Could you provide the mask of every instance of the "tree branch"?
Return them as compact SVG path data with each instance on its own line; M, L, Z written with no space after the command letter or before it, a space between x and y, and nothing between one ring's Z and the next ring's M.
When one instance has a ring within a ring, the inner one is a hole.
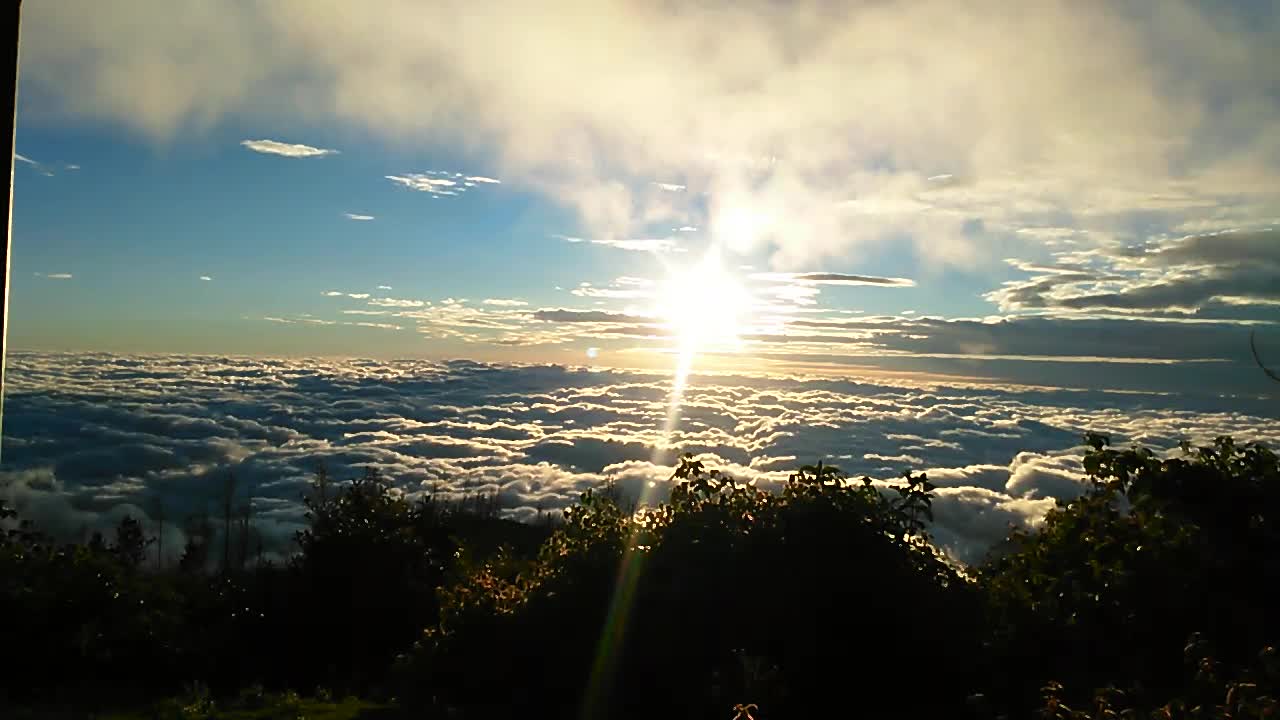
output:
M1250 348L1255 362L1269 378L1280 383L1280 374L1266 367L1259 354L1256 345L1255 338L1256 330L1251 330L1250 335Z

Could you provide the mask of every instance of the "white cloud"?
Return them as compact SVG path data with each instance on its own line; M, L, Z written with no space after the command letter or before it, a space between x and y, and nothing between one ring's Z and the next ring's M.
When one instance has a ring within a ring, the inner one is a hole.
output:
M460 13L450 4L398 4L354 24L340 7L295 0L214 9L198 2L124 8L103 19L90 1L35 4L24 16L24 62L39 110L117 122L161 142L186 129L283 118L361 126L388 140L452 143L493 156L494 174L574 208L593 237L632 237L657 223L700 225L733 249L770 254L775 270L814 266L826 258L875 251L888 239L903 238L926 264L970 264L983 259L991 241L966 230L973 218L1010 232L1068 216L1095 229L1130 225L1123 218L1146 214L1176 225L1215 215L1227 204L1274 214L1280 175L1274 161L1280 117L1271 73L1278 25L1245 2L1168 1L1159 13L1130 13L1122 3L1049 3L1015 14L997 2L787 3L747 2L664 14L642 3L604 0L587 16L554 5L505 8L499 23L491 12ZM678 177L705 191L705 204L679 193L654 193L648 184L654 177ZM474 52L480 43L510 49L502 54ZM450 172L459 187L481 176ZM857 72L858 93L847 93L848 77ZM931 37L927 48L908 39ZM1048 48L1031 58L1026 47Z
M530 303L522 300L494 298L487 298L482 301L482 304L486 305L502 307L513 307L526 306Z
M244 140L239 144L255 152L292 158L318 157L337 154L337 150L319 148L303 144L294 144L265 139L260 140Z
M212 277L207 275L201 275L203 276L199 276L199 280L204 281L212 281Z
M421 300L386 298L374 298L368 301L369 305L384 307L413 308L419 308L429 304Z
M436 195L456 195L460 193L457 187L458 183L451 179L430 176L425 174L410 174L402 176L386 175L386 179L411 189Z
M74 274L68 273L50 273L46 274L36 273L37 276L41 276L50 279L61 280L72 279Z
M331 290L332 291L327 291L322 294L328 297L340 297L346 294L339 291L335 291Z
M265 526L285 525L273 542L284 551L303 510L297 498L320 460L340 479L375 465L413 497L438 483L443 493L494 491L514 518L570 505L582 490L614 476L628 492L656 480L659 497L677 454L688 451L740 479L776 490L796 466L822 459L855 476L892 480L905 466L927 471L939 486L932 534L954 556L973 562L1013 524L1034 526L1057 497L1069 498L1080 492L1080 436L1086 429L1114 433L1119 443L1135 440L1167 449L1186 436L1201 442L1229 432L1239 440L1280 441L1270 400L1206 396L1195 411L1182 398L1089 390L1075 393L866 378L854 380L716 374L694 376L688 385L679 426L664 442L657 442L654 423L665 417L669 375L618 370L602 373L550 365L531 367L408 360L389 362L347 360L95 356L91 364L63 354L13 353L9 359L6 437L14 443L0 485L10 495L17 486L29 508L41 500L28 491L46 487L49 512L40 519L72 533L86 517L65 515L69 509L137 505L160 485L170 490L174 516L199 510L200 486L229 469L258 488ZM262 318L266 321L396 331L393 322L341 322L300 316ZM137 377L170 377L177 373L190 380L179 385L138 382ZM454 304L448 312L481 312ZM88 401L112 396L112 404ZM231 402L235 416L220 411Z
M454 173L438 170L429 170L421 173L410 173L403 175L386 175L386 179L402 186L438 197L458 196L474 189L483 184L500 184L501 180L483 176L465 176L461 173Z
M387 285L378 285L376 289L381 290L390 290L394 289L391 286Z
M45 176L53 176L54 174L48 167L41 163L15 152L13 156L14 160L22 162L32 166L33 169ZM74 169L79 169L76 165Z
M390 330L400 330L403 328L397 325L386 323L364 322L357 322L353 323L346 323L356 326L361 327Z
M688 251L673 238L632 238L610 239L589 239L559 235L558 237L570 243L587 243L624 250L657 253L680 253Z
M347 293L347 297L354 299L368 299L371 295L368 293Z
M670 183L658 182L654 182L653 185L665 191L672 192L681 192L687 189L685 185Z
M344 213L345 217L351 220L358 221L370 221L375 219L375 216L365 214L349 213Z

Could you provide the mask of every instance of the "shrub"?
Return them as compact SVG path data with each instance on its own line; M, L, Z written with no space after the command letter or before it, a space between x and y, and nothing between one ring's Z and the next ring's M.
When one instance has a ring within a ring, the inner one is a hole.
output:
M759 716L807 714L856 696L858 704L912 714L951 706L970 680L961 669L978 644L969 624L945 621L945 616L977 609L973 588L930 547L923 532L933 488L924 476L907 476L896 497L887 496L868 481L851 482L832 466L803 467L777 496L743 485L686 457L677 471L670 502L630 514L609 498L587 491L532 562L492 561L478 565L442 594L441 620L402 661L407 695L419 703L497 708L491 678L505 678L500 701L539 708L544 715L639 716L654 713L711 717L744 702L757 703ZM915 691L923 681L930 684L930 693ZM748 691L770 697L742 697Z
M1162 458L1146 448L1112 449L1105 437L1091 435L1085 465L1093 484L1090 493L1049 513L1038 533L1018 532L1013 537L1013 551L988 563L980 572L992 616L991 675L1014 707L1027 707L1034 689L1055 680L1078 694L1075 700L1082 703L1091 689L1113 684L1151 698L1174 696L1184 683L1179 650L1190 633L1200 632L1221 660L1239 665L1260 645L1276 642L1280 579L1275 558L1280 549L1276 527L1280 466L1275 454L1259 445L1239 445L1223 437L1207 448L1184 445L1182 457Z

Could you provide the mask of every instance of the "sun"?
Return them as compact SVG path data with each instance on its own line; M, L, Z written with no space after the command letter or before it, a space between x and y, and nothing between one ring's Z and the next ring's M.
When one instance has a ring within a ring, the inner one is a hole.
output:
M680 354L684 360L690 362L697 353L711 351L737 351L741 345L741 331L748 318L752 303L751 298L740 282L724 269L718 253L711 252L696 265L671 273L658 291L656 313L670 332L676 337Z

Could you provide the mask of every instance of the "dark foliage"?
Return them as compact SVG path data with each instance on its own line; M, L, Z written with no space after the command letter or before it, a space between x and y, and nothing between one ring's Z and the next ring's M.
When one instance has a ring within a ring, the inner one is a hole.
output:
M57 543L26 523L0 533L0 678L0 716L6 700L31 701L52 697L81 697L94 704L130 703L174 693L192 682L203 682L222 693L252 684L309 690L321 685L343 692L372 692L397 652L407 649L421 629L436 622L435 591L456 550L464 546L495 547L503 542L532 555L547 530L497 518L492 504L440 502L430 498L415 504L399 497L382 477L372 473L335 489L321 473L326 495L307 498L309 526L298 538L299 552L286 568L263 564L239 571L240 562L218 562L221 572L209 574L214 526L207 517L195 518L179 567L164 573L142 565L152 540L133 518L122 520L111 543L97 535L84 545ZM0 503L0 520L12 526L17 513Z
M748 698L763 712L803 717L853 695L865 709L912 714L937 712L958 705L971 679L957 671L979 647L973 624L938 622L945 615L971 616L979 610L975 590L933 552L922 533L933 488L923 476L908 476L897 497L889 499L866 481L850 483L833 467L803 467L779 496L759 491L685 459L669 503L629 515L611 498L588 492L531 563L501 558L477 566L444 593L440 625L430 631L403 663L405 693L423 703L489 708L498 717L514 702L547 716L568 717L584 706L589 716L709 717ZM493 677L504 678L502 693L494 695ZM930 693L911 691L927 680Z
M1185 448L1183 456L1164 460L1145 448L1111 449L1105 438L1091 434L1085 464L1094 485L1090 493L1051 512L1037 533L1014 533L1014 551L986 565L981 574L992 613L993 634L990 672L998 693L1025 708L1045 681L1056 680L1075 692L1079 702L1094 689L1111 684L1134 690L1132 701L1145 706L1175 696L1186 683L1182 648L1194 632L1220 662L1240 666L1264 644L1275 644L1280 603L1279 517L1280 463L1270 450L1220 437L1211 447Z
M109 540L97 534L84 544L54 543L0 501L0 716L8 700L29 703L70 697L87 706L163 706L183 717L204 717L218 694L239 708L270 691L395 696L414 716L509 717L737 717L758 720L819 716L835 708L864 717L1045 718L1262 718L1276 715L1280 539L1276 527L1280 461L1271 450L1226 439L1167 458L1142 448L1119 450L1092 434L1085 464L1092 482L1089 493L1052 511L1035 531L1017 531L983 566L963 571L941 557L927 541L934 488L924 475L907 475L893 488L847 477L823 464L801 468L778 494L762 493L687 458L679 465L669 502L636 510L610 491L587 492L556 528L502 521L491 497L456 503L429 497L411 503L375 472L336 486L321 469L307 503L307 520L292 561L281 567L253 561L251 502L237 510L231 482L215 513L189 518L182 561L171 569L146 561L153 540L138 522L125 517ZM187 688L185 700L153 705Z

